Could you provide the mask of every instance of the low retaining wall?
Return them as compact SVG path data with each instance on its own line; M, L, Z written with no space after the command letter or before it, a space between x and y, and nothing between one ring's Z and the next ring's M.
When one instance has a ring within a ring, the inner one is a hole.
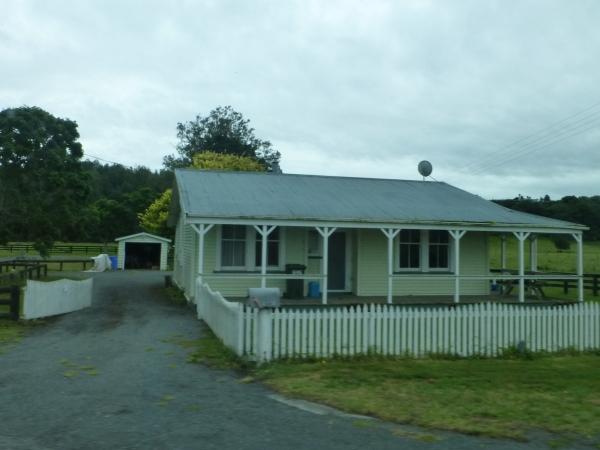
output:
M51 282L44 282L28 280L24 293L22 318L27 319L34 319L67 313L82 309L91 306L92 298L93 278L79 281L64 279Z

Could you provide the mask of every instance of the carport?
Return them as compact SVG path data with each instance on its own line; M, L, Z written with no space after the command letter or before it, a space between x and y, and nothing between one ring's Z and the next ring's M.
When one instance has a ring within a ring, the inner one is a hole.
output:
M118 268L123 270L131 269L167 270L167 259L168 251L171 240L163 237L143 232L118 238L114 240L118 243Z

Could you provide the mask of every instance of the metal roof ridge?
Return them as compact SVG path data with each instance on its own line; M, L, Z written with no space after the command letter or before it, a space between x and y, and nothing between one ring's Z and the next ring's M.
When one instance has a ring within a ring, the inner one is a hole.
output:
M266 176L266 175L273 176L298 177L308 177L332 179L366 180L377 181L405 182L412 183L423 183L451 185L443 181L431 180L417 180L393 178L361 177L355 176L333 175L312 174L290 173L275 173L269 172L247 171L220 170L185 168L177 168L174 173L181 172L219 173L226 174L244 174Z

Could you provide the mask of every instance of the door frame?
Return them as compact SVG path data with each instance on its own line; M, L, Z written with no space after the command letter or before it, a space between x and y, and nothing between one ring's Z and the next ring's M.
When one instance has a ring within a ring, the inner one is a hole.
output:
M345 274L344 289L329 289L329 285L327 291L334 293L352 292L352 263L353 259L352 255L354 235L353 230L345 229L340 229L342 230L337 230L333 233L345 233Z

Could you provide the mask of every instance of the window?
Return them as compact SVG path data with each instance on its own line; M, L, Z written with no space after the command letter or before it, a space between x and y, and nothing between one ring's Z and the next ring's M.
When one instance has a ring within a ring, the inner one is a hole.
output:
M246 227L237 225L223 225L221 231L221 266L226 267L246 267Z
M221 225L219 228L217 250L217 270L252 271L260 270L262 261L262 235L251 226L241 225ZM281 269L283 260L285 260L284 251L285 232L278 226L269 235L267 239L267 267Z
M429 231L429 268L434 269L449 269L449 235L447 231L435 230Z
M400 269L420 269L420 230L401 230L399 234L399 265Z
M308 246L307 251L309 257L317 257L321 256L322 251L321 246L321 237L316 230L308 230Z
M279 228L275 228L268 236L267 241L267 266L279 266ZM262 236L258 233L256 233L255 250L255 267L262 267Z

